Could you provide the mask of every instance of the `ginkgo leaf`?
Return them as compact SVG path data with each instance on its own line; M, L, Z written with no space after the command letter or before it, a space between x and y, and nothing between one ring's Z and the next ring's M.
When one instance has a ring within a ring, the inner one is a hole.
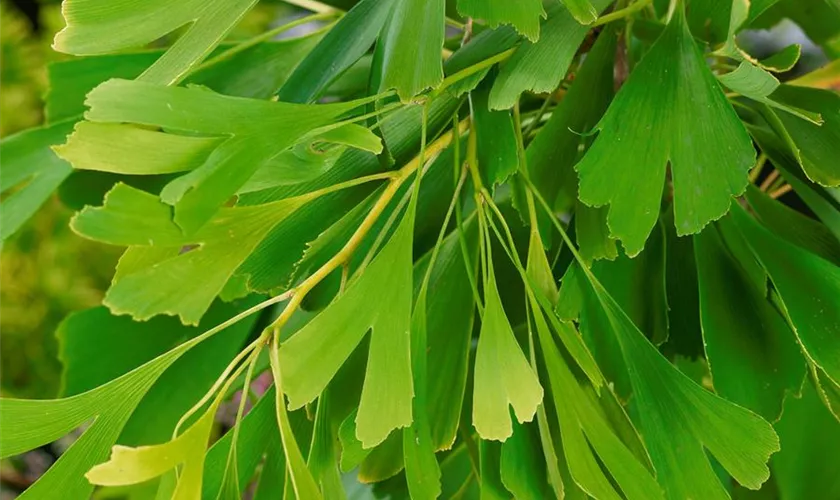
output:
M589 31L588 27L580 24L565 7L556 4L548 6L548 20L542 23L540 37L536 42L525 40L502 67L490 94L490 108L495 109L507 109L512 107L522 92L547 93L555 90L565 76L581 44ZM603 11L613 0L594 0L593 4L596 12ZM606 30L601 36L613 36Z
M139 77L143 81L168 85L177 83L204 57L212 50L256 2L256 0L187 0L173 4L164 0L128 0L115 4L106 0L67 0L62 10L67 26L57 34L53 45L56 50L75 55L102 54L145 45L187 24L189 28L170 49Z
M693 237L697 261L700 298L700 311L706 355L716 392L727 399L753 410L771 422L779 418L786 393L795 394L799 391L806 373L805 362L799 351L794 334L787 325L784 318L764 296L766 286L764 273L739 234L730 227L731 219L726 219Z
M778 438L771 425L752 412L703 389L666 360L644 336L615 301L596 281L592 285L619 343L633 388L633 397L642 433L660 484L664 489L668 499L692 498L727 499L728 494L711 466L707 452L736 480L746 488L757 489L770 475L766 464L771 454L779 450Z
M380 39L382 46L382 70L380 91L395 88L401 100L406 101L426 89L438 86L443 79L443 68L441 55L444 39L445 0L389 0L393 5L391 15L384 28ZM405 50L405 46L412 46L413 50ZM388 2L380 0L383 4Z
M546 15L540 0L524 0L513 2L502 0L458 0L457 9L462 16L485 20L492 27L496 27L502 24L509 24L532 41L538 41L540 34L540 19ZM588 5L588 0L568 0L565 4Z
M369 356L357 419L357 437L367 449L382 442L392 430L410 425L412 421L411 401L414 395L411 372L409 331L411 314L413 213L408 212L389 241L357 280L351 283L342 295L304 327L281 345L279 354L284 392L288 395L290 408L296 409L317 397L368 332L372 329ZM378 305L374 308L365 306L372 300Z
M89 94L86 101L90 109L85 116L88 121L129 127L118 122L165 128L168 134L180 133L175 140L185 148L184 135L195 134L225 139L210 154L202 165L169 183L161 193L161 199L175 207L175 221L187 232L195 232L243 185L260 166L315 131L315 135L326 131L318 129L330 124L340 116L363 104L365 100L325 105L305 105L273 102L224 96L198 87L183 88L158 86L138 81L111 80L100 85ZM76 130L65 145L56 149L59 155L79 159L89 158L87 149L101 143L94 130L84 127ZM145 142L134 142L122 144L123 162L132 162L129 148L141 150L149 146ZM174 150L173 164L178 161L180 149ZM84 168L83 161L74 167ZM119 171L124 167L113 167L113 171Z
M840 267L833 264L776 236L747 215L743 209L734 210L734 219L756 257L764 268L778 293L784 312L788 318L798 340L808 357L835 383L840 383L840 309L835 306L840 295ZM803 283L807 283L807 291L803 291Z
M502 444L500 459L500 478L506 489L512 493L514 498L526 500L532 499L537 500L545 498L548 490L548 484L540 460L545 457L539 452L538 438L534 435L536 426L515 422L512 436Z
M609 205L608 223L611 235L621 240L628 255L633 256L640 252L658 217L666 166L670 161L674 191L675 224L679 235L696 233L712 220L719 218L728 211L733 196L741 194L747 185L747 170L754 165L755 153L748 135L706 64L690 33L680 4L666 29L633 71L597 127L600 132L592 146L576 168L580 177L580 200L591 206ZM632 124L623 123L628 117L633 117ZM638 148L639 143L650 144L647 148Z
M519 347L501 302L492 265L489 265L484 290L485 305L475 358L472 422L482 439L504 441L513 433L510 412L511 406L519 422L531 421L543 397L543 390L536 375Z
M71 166L52 152L51 146L60 144L71 130L74 120L57 123L47 127L31 129L5 138L0 142L0 154L3 158L3 167L0 171L0 191L4 196L0 206L0 242L5 240L14 233L33 215L55 190L72 172Z
M162 203L154 196L119 183L106 197L103 207L95 208L87 207L72 220L71 226L76 232L88 238L112 244L164 250L150 261L137 265L129 272L124 269L112 284L104 301L114 313L130 313L135 319L147 319L157 314L179 315L185 324L196 324L236 270L272 228L307 201L307 197L293 198L259 206L223 208L211 222L192 236L185 236L180 229L171 219L171 207ZM179 251L183 246L199 246L185 252Z

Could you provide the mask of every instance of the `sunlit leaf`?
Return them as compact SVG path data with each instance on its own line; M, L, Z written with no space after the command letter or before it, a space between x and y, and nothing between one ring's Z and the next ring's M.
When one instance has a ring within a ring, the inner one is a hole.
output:
M145 45L185 25L190 25L188 29L167 52L140 76L143 81L168 85L176 83L218 44L226 34L256 2L256 0L238 0L231 2L223 0L187 0L174 5L164 0L129 0L114 4L106 0L69 0L62 5L67 26L55 36L54 46L56 50L75 55L101 54Z
M82 236L111 244L162 250L162 254L155 255L151 261L139 263L129 271L124 268L109 290L104 301L113 312L130 314L136 319L147 319L157 314L179 315L185 324L196 324L237 268L273 227L305 202L305 198L290 199L253 207L223 208L215 219L192 236L185 236L170 217L171 208L161 202L154 196L119 183L107 196L103 207L96 208L88 207L72 220L72 228ZM185 252L179 251L183 246L199 246Z
M472 419L474 427L481 437L488 440L505 441L513 432L509 407L511 406L519 423L532 420L543 396L543 390L536 375L528 363L517 342L501 302L492 265L490 265L484 288L485 306L475 359L475 366Z
M358 439L368 448L381 443L393 429L408 426L412 421L411 400L414 395L411 377L409 331L410 327L412 282L411 271L411 251L414 214L407 214L388 243L357 280L351 283L343 294L325 310L283 344L280 349L280 368L283 374L283 389L288 395L290 408L296 409L317 397L369 330L372 330L370 352L358 414L356 418ZM368 308L364 305L371 300L376 300L380 307Z

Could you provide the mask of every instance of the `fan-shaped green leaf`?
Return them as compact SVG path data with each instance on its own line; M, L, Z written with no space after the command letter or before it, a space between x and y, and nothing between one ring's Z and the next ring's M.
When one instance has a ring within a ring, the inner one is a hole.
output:
M621 240L628 254L634 256L640 252L658 217L666 166L670 161L674 188L675 222L679 235L697 233L710 221L727 213L733 195L741 194L747 183L747 171L754 163L755 153L748 135L708 68L688 29L682 9L678 7L669 25L631 74L597 128L600 133L592 146L576 168L580 177L580 200L591 206L610 205L608 219L611 235ZM625 123L626 117L633 117L632 124ZM641 143L650 145L644 149L637 146Z
M729 496L710 464L707 450L727 472L741 484L755 490L770 476L766 463L770 455L779 449L778 438L769 424L755 414L703 389L667 361L643 335L619 306L596 281L593 285L620 346L633 388L635 406L643 435L660 483L669 499L698 498L725 499Z
M513 433L509 407L513 407L516 418L520 423L532 420L543 396L543 390L535 373L528 363L517 342L501 302L492 265L490 265L484 288L485 306L475 359L475 367L472 417L474 426L481 437L488 440L505 441Z
M154 196L119 183L107 196L103 207L95 208L87 207L74 218L71 224L75 231L88 238L113 244L147 248L162 252L155 255L152 260L140 263L129 271L124 269L111 285L104 302L116 313L130 313L135 319L147 319L158 314L178 314L185 324L196 324L239 266L272 228L307 201L307 197L292 198L254 207L235 207L222 209L214 219L193 235L186 237L171 219L171 208L161 202ZM184 252L178 252L183 246L199 246Z

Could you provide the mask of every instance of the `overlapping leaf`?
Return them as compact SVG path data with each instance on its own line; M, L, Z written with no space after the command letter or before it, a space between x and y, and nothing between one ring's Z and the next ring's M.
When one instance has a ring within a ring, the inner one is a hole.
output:
M252 207L223 208L215 218L192 236L186 236L171 219L171 208L161 202L154 196L119 183L106 197L104 206L99 208L88 207L77 215L72 222L73 230L86 237L111 244L131 246L130 251L122 259L115 279L104 300L113 312L130 314L137 319L147 319L158 314L179 315L185 324L196 324L236 270L272 228L308 200L305 196ZM185 252L180 251L187 246L197 247Z
M359 101L326 105L303 105L227 97L196 87L186 88L164 87L136 81L112 80L99 86L88 95L86 118L91 122L119 127L131 138L133 126L125 123L164 128L167 132L151 132L157 134L166 134L173 155L168 162L175 164L184 160L178 153L203 154L207 158L200 166L169 183L161 193L161 199L175 207L174 221L188 233L194 232L212 217L221 205L243 185L259 167L289 148L312 132L323 133L320 129L334 122L337 118L364 103ZM85 160L89 154L96 154L102 143L99 127L93 130L85 126L76 130L66 145L59 149L59 154L76 162L75 168L85 168ZM123 157L113 158L112 171L120 171L125 162L131 163L134 155L143 155L148 143L133 141L123 145ZM194 136L188 133L224 139L216 148L206 148L196 152Z
M169 85L176 83L186 75L189 70L212 50L256 2L256 0L238 0L231 2L224 0L188 0L174 4L164 0L127 0L115 4L106 0L67 0L62 7L67 26L55 37L54 48L59 51L76 55L102 54L145 45L185 25L190 25L188 29L165 54L143 73L140 78L144 81Z
M694 237L699 283L700 312L706 353L716 392L725 398L755 411L769 421L775 421L781 413L785 395L798 393L806 372L805 362L799 351L794 334L787 325L784 318L765 297L765 275L729 219L725 220Z

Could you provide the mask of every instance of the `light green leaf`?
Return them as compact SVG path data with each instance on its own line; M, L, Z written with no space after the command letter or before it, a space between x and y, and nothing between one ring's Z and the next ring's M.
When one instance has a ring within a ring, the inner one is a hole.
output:
M443 79L443 71L441 51L444 39L445 0L392 0L393 9L381 35L382 53L382 71L379 90L396 89L401 100L406 101L428 88L437 87Z
M83 122L77 124L74 131L74 136L85 138L84 147L78 147L78 143L74 142L55 148L62 158L81 169L133 175L149 175L174 173L192 170L203 164L213 150L223 141L219 138L182 136L164 133L143 128L112 123Z
M158 86L138 81L110 80L93 90L86 99L90 109L85 116L91 122L108 123L115 127L132 127L126 123L165 128L168 134L179 134L179 142L185 134L225 138L201 166L169 183L162 191L161 198L175 208L175 221L188 233L195 232L245 183L262 164L291 147L310 133L318 134L340 116L363 104L365 100L325 105L300 105L224 96L198 87L183 88ZM86 150L102 142L89 128L77 129L66 144L57 150L59 155L82 159L92 157ZM122 162L132 162L132 154L149 155L143 152L149 143L132 141L121 146ZM127 168L115 165L111 171L123 171ZM75 168L85 168L84 162L76 162ZM171 163L179 162L179 156L171 157ZM113 158L115 164L121 158Z
M224 95L265 99L271 97L288 78L298 64L320 40L323 32L319 31L302 37L260 43L237 51L230 51L232 44L222 44L213 54L219 53L193 72L185 81L189 83L206 86ZM134 79L163 55L164 50L144 50L138 52L73 58L48 64L49 89L46 96L45 112L49 122L78 117L85 111L85 96L99 84L112 78Z
M534 319L551 386L551 392L561 431L563 451L572 477L583 490L596 498L621 499L620 491L630 500L663 498L659 487L647 467L647 457L639 458L624 444L599 407L593 387L576 378L568 366L552 337L549 327L541 313L535 313ZM618 490L611 484L610 476L617 482ZM603 463L609 474L602 470L599 461ZM626 414L621 416L627 421Z
M757 415L702 388L668 362L644 336L616 302L598 282L592 282L594 289L619 343L633 388L634 405L659 482L669 499L699 498L710 499L727 499L728 494L711 466L707 452L740 484L751 489L757 489L770 476L766 463L770 455L779 449L778 438L769 424Z
M739 209L735 213L734 219L756 257L766 271L781 301L782 308L807 356L835 383L840 382L840 309L836 307L840 291L840 267L833 264L776 236L747 215L743 210Z
M72 172L71 166L56 155L51 149L52 145L60 144L71 130L75 120L71 119L45 127L32 129L4 138L0 143L0 155L3 159L3 167L0 171L0 191L4 195L0 209L0 242L5 240L19 229L38 209L49 198L53 192Z
M256 2L256 0L187 0L173 4L165 0L126 0L115 4L106 0L68 0L63 3L62 10L67 26L56 35L53 46L58 51L75 55L103 54L141 46L154 41L183 26L189 25L189 29L181 36L169 50L139 77L143 81L168 85L177 83L202 59L213 49Z
M765 297L765 275L729 218L694 236L700 295L700 311L706 355L716 392L723 397L756 412L769 421L776 421L781 413L785 395L798 393L805 375L806 366L797 346L795 337L782 316Z
M741 194L747 184L747 170L754 165L755 153L747 132L723 94L688 29L682 9L678 8L666 29L633 71L597 127L600 133L592 146L576 168L580 177L580 199L589 206L610 205L608 219L611 235L621 240L629 256L639 254L658 217L666 166L670 161L674 188L675 222L679 235L697 233L709 222L721 217L728 211L733 195ZM629 125L625 121L628 116L635 117ZM640 143L649 144L648 148L637 148Z
M222 398L218 398L200 419L195 422L188 430L171 441L158 445L133 448L118 446L114 447L109 461L92 468L85 476L92 484L104 486L115 486L141 483L159 476L182 464L176 488L171 498L175 500L197 499L201 498L201 489L204 466L204 459L216 412Z
M314 180L331 169L346 150L351 147L377 154L382 151L382 140L367 128L353 123L342 126L312 137L275 157L260 167L237 193L254 192L272 188L277 186L295 184Z
M71 227L78 233L88 238L112 244L160 249L162 253L153 255L152 260L135 264L129 271L123 268L107 293L104 302L115 313L127 313L140 320L159 314L179 315L185 324L196 324L239 266L272 228L307 201L306 197L292 198L258 206L225 208L207 225L192 236L186 237L170 218L171 208L161 202L154 196L119 183L106 197L104 206L97 208L87 207L72 220ZM177 252L182 246L199 245L187 252Z
M403 219L393 236L358 279L350 284L342 295L280 347L280 366L283 376L284 390L288 395L290 408L295 409L315 399L323 390L368 331L372 329L369 357L357 420L357 437L367 449L382 442L393 429L410 425L412 421L411 400L414 396L411 372L409 333L411 316L413 213L409 212ZM368 307L372 300L378 307Z
M513 2L502 0L458 0L457 8L459 13L465 17L471 17L484 20L493 28L503 24L512 25L517 31L525 36L533 42L538 41L540 34L540 18L546 16L541 0L524 0ZM566 4L584 5L588 4L588 0L568 0Z
M393 7L393 0L364 0L359 2L343 16L335 26L330 29L323 39L300 64L278 92L280 101L303 103L312 101L319 97L334 80L349 68L367 52L377 39Z
M515 104L522 92L547 93L553 92L559 85L565 76L581 44L589 31L589 27L580 24L572 15L568 9L558 4L553 4L548 7L548 20L542 23L540 38L534 42L526 40L518 48L508 61L503 65L490 94L490 108L495 109L509 109ZM604 10L613 0L593 0L595 15ZM609 30L602 32L601 36L612 37L612 33Z
M536 375L521 350L505 313L498 290L493 266L490 265L484 288L485 306L475 359L475 365L472 418L475 429L483 439L504 441L511 436L513 432L509 407L513 407L518 422L532 421L543 396L543 390Z

